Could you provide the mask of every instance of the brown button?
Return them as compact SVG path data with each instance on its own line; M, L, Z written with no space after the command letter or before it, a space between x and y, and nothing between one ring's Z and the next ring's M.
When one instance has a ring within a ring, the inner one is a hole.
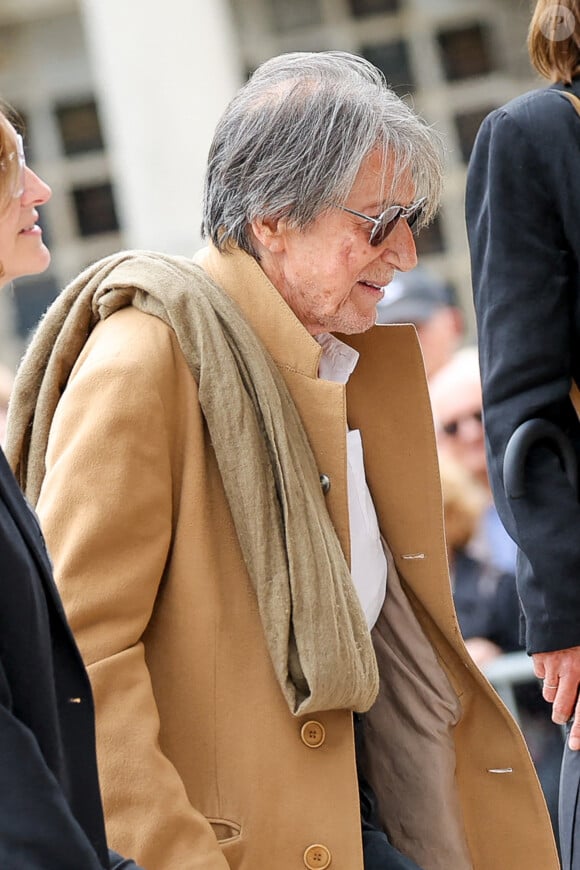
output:
M323 845L317 844L313 844L306 849L303 858L305 866L311 870L325 870L331 863L331 855L329 850Z
M320 474L320 482L323 493L325 496L330 491L331 485L330 477L326 474L322 473L324 474Z
M311 720L303 724L300 732L301 738L305 745L311 748L318 748L325 742L325 729L323 725L317 721Z

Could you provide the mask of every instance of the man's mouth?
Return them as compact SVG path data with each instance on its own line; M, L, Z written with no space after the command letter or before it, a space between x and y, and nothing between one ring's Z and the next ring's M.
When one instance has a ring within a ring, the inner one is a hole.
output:
M374 291L380 292L382 293L384 289L385 284L380 284L363 279L359 279L358 283Z

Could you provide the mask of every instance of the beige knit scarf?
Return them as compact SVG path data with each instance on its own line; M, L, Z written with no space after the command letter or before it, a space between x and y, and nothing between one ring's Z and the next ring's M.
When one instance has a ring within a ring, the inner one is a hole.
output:
M237 306L198 266L187 260L146 252L126 252L105 258L88 268L62 292L42 320L19 370L11 402L6 453L23 490L33 505L37 502L44 477L47 442L55 410L80 351L97 322L130 305L165 322L173 330L199 389L199 396L247 568L254 586L273 667L291 712L296 715L329 709L368 710L378 692L378 671L368 629L343 554L324 502L315 461L295 405L277 368Z

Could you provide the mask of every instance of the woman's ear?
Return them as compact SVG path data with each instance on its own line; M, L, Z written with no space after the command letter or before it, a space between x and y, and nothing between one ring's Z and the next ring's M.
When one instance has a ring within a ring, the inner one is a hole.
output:
M268 217L261 217L253 220L250 224L251 230L258 244L271 253L279 253L284 250L287 231L288 229L286 218Z

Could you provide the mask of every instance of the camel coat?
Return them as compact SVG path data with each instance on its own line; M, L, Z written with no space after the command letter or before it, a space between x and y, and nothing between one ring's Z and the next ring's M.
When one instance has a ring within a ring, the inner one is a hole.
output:
M300 867L339 870L363 870L352 717L349 711L322 711L305 719L291 716L270 664L252 586L246 572L193 380L171 330L155 318L127 307L96 326L74 368L53 422L47 455L47 473L38 507L67 612L90 674L96 703L98 755L109 841L151 870L296 870ZM426 870L556 870L558 864L544 801L519 730L466 653L455 621L446 562L436 450L421 356L413 327L383 326L348 340L362 355L347 387L317 379L320 347L304 329L253 259L238 251L222 256L211 248L196 258L238 303L278 365L295 400L325 482L328 509L348 559L349 547L345 434L348 427L361 429L368 481L383 534L392 553L386 601L373 635L381 676L380 696L367 718L367 774L377 792L380 815L394 843ZM255 516L256 534L268 534Z

